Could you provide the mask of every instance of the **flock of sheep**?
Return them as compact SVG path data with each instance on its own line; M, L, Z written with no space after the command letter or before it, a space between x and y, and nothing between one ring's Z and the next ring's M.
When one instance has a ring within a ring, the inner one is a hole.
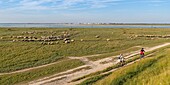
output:
M19 36L13 36L5 37L1 37L1 39L9 39L13 41L11 42L40 42L40 44L45 45L50 45L59 44L59 41L64 41L62 42L66 44L74 42L76 40L69 38L73 35L67 32L63 32L59 34L61 35L55 35L58 33L54 32L47 32L49 31L39 32L34 31L32 32L22 32L22 37L21 35ZM49 35L50 33L50 36L41 36L37 37L37 36L36 37L32 35L36 35L38 34L41 35L46 34L44 35ZM100 35L96 35L95 38L100 38ZM80 39L81 42L85 41L84 39ZM111 41L111 39L106 39L106 41ZM26 35L28 36L25 36Z
M72 37L70 36L72 35L67 32L62 32L62 34L55 36L53 36L57 33L55 32L50 32L46 31L44 32L22 32L23 35L27 34L25 35L32 34L44 34L42 33L47 34L51 34L51 36L42 36L38 37L32 36L15 36L5 37L1 37L1 39L9 38L12 39L13 42L39 42L44 45L49 45L58 44L60 40L63 40L65 44L66 43L74 42L74 40L69 38Z
M60 40L63 40L63 43L67 43L66 44L76 41L72 39L70 39L70 38L72 34L71 34L67 32L63 32L59 35L55 36L53 35L56 35L56 32L50 32L46 31L42 32L38 32L34 31L35 32L22 32L23 35L28 34L40 34L40 35L44 33L45 34L51 34L51 36L42 36L38 37L32 36L12 36L8 37L14 40L11 41L16 42L20 42L18 41L22 42L20 41L25 42L39 42L43 45L51 45L58 44ZM160 38L164 38L169 39L170 37L170 35L136 35L132 37L129 38L145 37L151 39ZM100 38L100 35L97 35L94 37L99 38ZM106 41L111 41L111 39L106 39ZM5 37L1 37L0 39L5 39ZM80 39L80 41L84 41L84 39Z
M170 39L170 35L137 35L134 37L144 37L152 40L157 39L162 39L160 38L166 39Z
M136 35L136 37L141 37L154 38L170 38L170 35Z
M62 42L66 44L71 43L76 41L73 39L71 39L72 34L68 33L70 32L65 31L60 33L53 31L33 31L31 32L21 32L23 33L19 36L14 36L4 37L0 37L1 40L6 40L8 39L12 41L13 42L40 42L40 44L45 45L50 45L59 44L60 41L64 41ZM170 35L134 35L132 36L128 36L132 39L135 39L139 37L144 37L148 39L157 39L161 38L170 39ZM97 38L101 38L101 36L99 35L97 35L93 37ZM107 41L111 41L112 40L108 38L104 39ZM86 40L83 39L78 40L82 42ZM45 36L41 36L41 35L45 35ZM48 35L49 35L51 36L46 36Z
M170 35L133 35L128 37L132 40L133 40L137 38L142 38L142 37L150 40L151 38L151 40L156 39L170 39Z

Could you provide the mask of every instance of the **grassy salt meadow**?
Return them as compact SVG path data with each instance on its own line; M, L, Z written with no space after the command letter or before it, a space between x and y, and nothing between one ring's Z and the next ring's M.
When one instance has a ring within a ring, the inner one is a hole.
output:
M144 28L145 29L139 28L126 28L122 29L114 28L115 29L107 28L92 28L94 29L86 28L87 29L79 28L63 28L59 29L49 28L0 28L0 73L6 73L34 67L40 66L52 63L56 63L55 64L44 67L31 70L25 72L17 73L12 74L0 75L0 84L4 85L13 84L17 84L30 81L61 72L66 71L70 69L84 65L82 61L74 59L74 60L67 58L70 57L80 57L92 55L101 54L102 55L88 57L88 59L94 61L108 57L109 57L123 53L127 53L141 49L141 47L151 47L168 42L170 42L170 29L154 29L148 28L150 29ZM96 85L100 84L103 85L107 82L112 85L124 85L122 84L129 85L133 85L140 84L142 85L142 81L145 84L151 84L154 82L158 83L161 82L164 84L170 83L167 81L169 79L168 75L168 71L169 65L167 61L169 59L168 54L169 50L168 48L163 50L155 57L153 57L140 61L141 64L137 63L133 65L123 68L119 70L105 78L100 81L96 82ZM147 79L137 82L140 79L146 78L144 77L149 77L149 83ZM120 75L114 75L119 74L123 71L120 70L126 70L126 72ZM128 79L131 72L133 76ZM165 82L161 77L166 77ZM151 75L145 75L151 72ZM154 81L154 78L159 79ZM164 67L165 62L166 66ZM120 81L123 79L124 81Z

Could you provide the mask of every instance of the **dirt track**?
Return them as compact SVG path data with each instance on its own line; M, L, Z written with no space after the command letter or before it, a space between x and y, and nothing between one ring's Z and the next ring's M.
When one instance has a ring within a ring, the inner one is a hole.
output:
M94 72L100 71L106 69L106 68L118 63L118 60L116 60L113 58L117 56L112 56L108 58L103 59L96 61L92 62L94 61L87 60L89 59L87 58L89 56L84 57L70 57L70 59L78 59L84 62L86 65L76 68L57 74L47 77L37 80L27 83L30 85L74 85L79 83L80 81L75 82L71 83L68 83L74 79L87 75ZM167 43L160 45L150 48L144 50L147 51L147 52L155 50L166 46L170 45L170 43ZM124 57L127 59L135 55L139 54L139 52L137 51L135 51L130 55ZM85 67L90 65L91 69L84 69L74 72L73 71L77 69L79 69ZM103 64L102 63L102 62L108 62ZM61 75L59 76L56 75Z
M11 74L20 73L32 70L41 68L45 67L59 63L60 62L56 62L48 64L35 67L29 68L24 69L11 72L5 73L0 73L0 75L4 75ZM98 56L102 54L97 54L95 55L84 56L83 55L81 60L84 62L87 60L82 59L85 57L89 57ZM70 59L74 59L72 58L76 59L76 57L71 57L70 58ZM81 58L79 57L77 57L77 58ZM89 61L87 61L87 62L88 62ZM83 65L83 67L84 67L84 66Z

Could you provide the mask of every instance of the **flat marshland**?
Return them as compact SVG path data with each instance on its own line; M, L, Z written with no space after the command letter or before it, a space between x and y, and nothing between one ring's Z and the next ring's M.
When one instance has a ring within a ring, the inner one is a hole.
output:
M150 47L158 45L163 43L170 42L170 29L142 29L138 28L134 29L118 29L114 28L114 29L95 28L91 29L86 28L86 29L79 28L73 29L75 28L64 28L60 29L48 28L0 28L0 73L8 73L35 67L49 64L54 63L54 64L48 66L17 73L0 75L0 84L16 84L31 81L43 77L68 70L77 67L84 65L82 61L75 59L71 59L68 57L78 57L89 56L88 59L95 61L103 58L108 57L122 53L129 53L129 52L141 49L143 47ZM146 66L142 64L145 67L141 67L141 70L135 70L135 72L140 72L152 63L147 63L148 61L156 64L155 62L159 61L159 60L163 62L162 57L156 56L156 60L150 58L145 61L141 61L142 63L146 62ZM113 79L108 82L115 83L116 80L116 84L123 81ZM132 70L127 70L129 71L120 77L118 75L118 79L123 78ZM161 51L166 55L163 55L167 58L166 56L168 51ZM161 75L166 76L167 75L161 74L159 76L155 76L155 78L160 78ZM138 79L134 77L137 80L132 81L134 84ZM132 66L125 68L134 68ZM96 56L90 56L95 54ZM100 81L104 83L104 80ZM127 82L129 85L131 82ZM137 64L133 66L138 66ZM146 73L150 70L148 69ZM146 80L142 80L146 82ZM153 81L155 80L150 79ZM103 83L98 82L101 84ZM159 71L162 72L162 70ZM101 54L97 55L96 54Z

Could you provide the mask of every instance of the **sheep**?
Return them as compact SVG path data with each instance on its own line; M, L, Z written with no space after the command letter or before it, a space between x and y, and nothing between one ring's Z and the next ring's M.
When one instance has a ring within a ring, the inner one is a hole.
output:
M39 43L43 45L45 43L43 42Z
M43 41L41 39L37 39L37 41Z
M26 37L25 35L24 39L28 39L27 35Z
M156 38L151 38L151 40L154 40Z
M72 42L76 41L72 39L71 42Z
M34 34L34 32L26 32L29 34Z
M22 39L20 40L24 42L26 40Z
M46 43L49 45L53 45L55 43L51 42Z
M110 41L110 39L107 39L107 41Z
M17 42L19 40L13 40L13 42Z
M69 38L65 38L64 41L66 41L71 40Z
M23 41L28 42L30 41L27 39Z
M70 37L70 34L65 34L62 36L66 37Z
M19 36L15 37L18 39L25 38L23 36Z
M94 36L97 38L100 38L100 36L98 35Z
M52 42L49 43L52 45L54 45L54 43Z
M41 42L42 45L47 45L47 43L45 42Z
M47 38L45 36L41 36L42 40L43 39Z
M82 38L80 41L84 41Z
M35 39L39 39L37 37L33 37Z
M68 41L63 42L67 44L70 43L69 39Z
M31 39L34 37L30 36L27 38Z
M57 42L54 43L59 44L58 40Z
M25 32L22 32L22 34L25 34Z
M12 38L17 38L17 36L12 36Z
M48 40L46 39L41 39L45 42L48 42Z
M47 45L47 43L43 42L43 45Z
M49 42L46 44L50 45L52 43Z
M31 39L28 39L28 41L33 42L35 40Z
M135 35L135 37L140 37L137 35Z

